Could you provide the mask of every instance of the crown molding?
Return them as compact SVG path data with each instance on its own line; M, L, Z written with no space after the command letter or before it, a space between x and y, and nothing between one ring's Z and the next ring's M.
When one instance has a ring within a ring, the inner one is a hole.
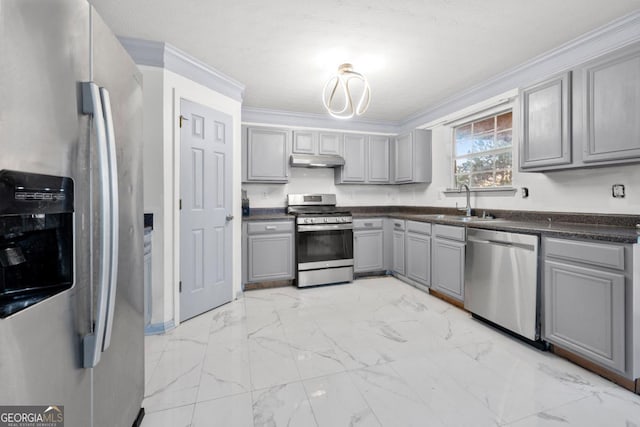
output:
M266 109L251 107L242 107L242 122L245 124L263 124L292 127L311 128L326 129L340 131L362 132L388 134L398 134L399 122L361 119L355 119L343 120L334 118L328 115L313 113L305 113Z
M564 71L618 48L640 41L640 9L580 36L568 42L501 73L477 85L473 86L446 99L431 107L413 114L402 121L400 125L401 132L422 126L465 108L510 90L529 85L554 74Z
M164 68L231 98L241 102L244 96L245 86L241 83L209 66L196 58L167 43L126 37L118 37L121 43L136 63L140 65Z
M582 35L558 47L540 55L443 100L400 121L369 120L365 119L339 120L324 114L295 112L259 108L246 106L242 108L242 123L325 129L344 131L396 134L425 126L451 114L511 90L530 85L541 79L566 70L618 48L640 41L640 9ZM241 102L245 86L168 43L121 37L121 42L137 64L165 68Z

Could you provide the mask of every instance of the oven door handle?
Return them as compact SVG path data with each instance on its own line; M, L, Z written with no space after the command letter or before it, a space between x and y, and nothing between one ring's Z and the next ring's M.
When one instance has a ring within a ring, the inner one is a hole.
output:
M297 232L305 232L324 231L347 230L353 230L353 223L347 224L333 224L311 225L297 225Z

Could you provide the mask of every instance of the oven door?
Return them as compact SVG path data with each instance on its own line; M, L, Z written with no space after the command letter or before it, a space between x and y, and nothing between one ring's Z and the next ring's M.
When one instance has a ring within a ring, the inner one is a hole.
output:
M328 224L324 225L299 225L297 228L296 254L298 270L304 270L350 266L353 266L353 228L352 224Z

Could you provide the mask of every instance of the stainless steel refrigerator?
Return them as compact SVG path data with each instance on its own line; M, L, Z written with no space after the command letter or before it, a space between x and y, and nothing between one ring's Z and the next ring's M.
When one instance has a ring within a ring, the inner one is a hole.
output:
M132 426L140 416L144 386L143 293L142 116L141 76L129 55L86 0L0 0L0 405L64 405L64 426L95 427Z

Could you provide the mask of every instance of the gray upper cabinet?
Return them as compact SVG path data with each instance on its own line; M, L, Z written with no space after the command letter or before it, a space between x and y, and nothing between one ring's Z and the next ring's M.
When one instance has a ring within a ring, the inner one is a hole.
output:
M580 74L580 86L582 107L583 161L587 163L623 160L640 159L640 88L640 45L621 50L594 60L580 67L576 73Z
M559 76L548 79L531 87L520 90L521 129L520 168L524 170L556 165L571 164L571 84L570 71Z
M290 148L290 131L283 129L263 127L243 127L243 166L242 170L243 182L275 182L284 183L288 181L288 159Z
M327 132L318 132L318 154L325 155L342 155L343 138L343 134L339 133Z
M346 165L342 168L336 168L336 184L348 183L371 184L386 184L390 182L390 137L381 135L362 135L344 134L343 153Z
M373 135L369 137L368 170L368 182L375 183L388 183L390 180L390 137L384 136Z
M426 183L431 182L432 173L431 134L431 130L416 129L408 133L399 136L394 139L393 159L393 183Z
M292 151L293 153L308 154L316 154L318 143L318 133L314 131L299 131L295 130L297 131L293 131L293 144Z
M521 120L520 157L520 169L524 171L541 171L611 165L625 163L640 162L640 63L640 42L594 59L575 68L569 72L520 91Z
M359 273L381 271L385 270L384 265L384 241L383 218L374 218L372 219L358 219L354 220L354 272Z
M293 133L292 153L315 155L317 154L324 155L342 155L342 148L343 134L339 133L308 130L295 130Z
M627 332L627 325L632 328L633 320L625 296L632 294L626 287L631 285L630 270L624 245L549 238L543 240L544 262L543 311L544 339L558 346L587 358L605 367L612 369L628 376L627 361L628 350L625 344Z
M338 175L337 181L343 183L364 183L366 180L366 150L367 136L363 135L349 134L344 134L343 153L345 164L342 168L335 170Z
M465 227L460 227L435 224L433 228L432 253L431 263L432 269L432 288L460 301L464 301L464 288L465 242Z
M395 140L395 150L394 181L397 183L410 182L413 178L413 133L409 133L399 136Z

